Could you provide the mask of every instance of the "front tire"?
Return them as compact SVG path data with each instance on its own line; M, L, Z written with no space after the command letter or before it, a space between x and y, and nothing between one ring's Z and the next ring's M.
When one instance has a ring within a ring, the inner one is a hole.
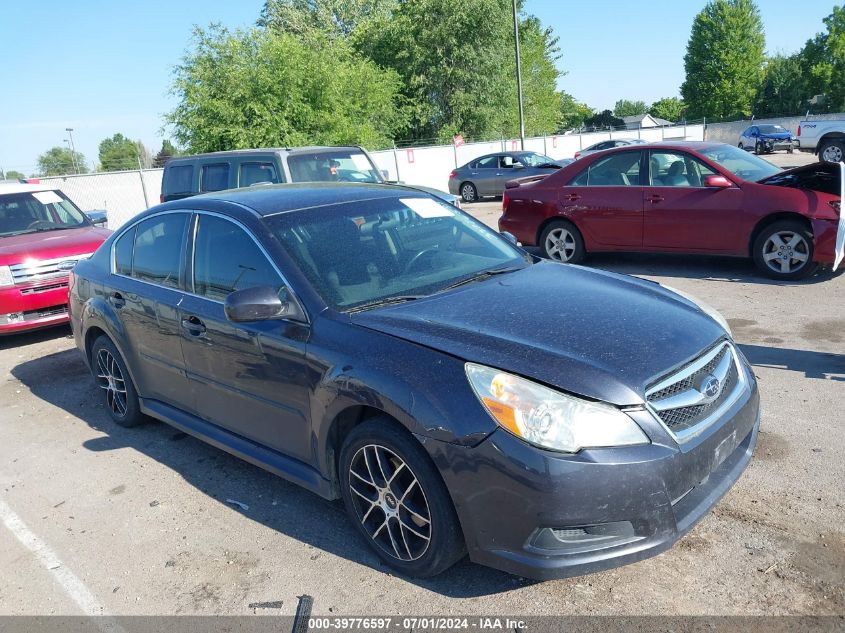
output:
M466 552L463 536L448 490L427 454L417 440L390 418L378 417L363 423L352 430L343 442L338 467L341 492L348 515L370 546L384 562L405 575L416 577L430 577L443 572L463 557Z
M545 256L554 261L577 264L584 260L586 253L582 236L578 230L572 223L562 220L557 220L550 223L541 233L539 244Z
M124 360L114 344L107 336L103 335L96 339L91 349L91 363L98 386L105 392L105 402L107 411L114 422L123 427L135 427L146 419L141 412L138 397Z
M838 140L827 140L821 147L819 151L819 157L822 161L838 163L845 160L845 143Z
M461 185L460 190L461 196L463 201L469 203L477 201L479 198L477 189L475 185L471 182L466 182Z
M814 246L813 235L809 228L801 222L794 220L782 220L773 223L762 230L755 240L753 247L753 258L756 265L762 273L774 279L789 280L798 280L808 277L817 270L818 264L813 261Z

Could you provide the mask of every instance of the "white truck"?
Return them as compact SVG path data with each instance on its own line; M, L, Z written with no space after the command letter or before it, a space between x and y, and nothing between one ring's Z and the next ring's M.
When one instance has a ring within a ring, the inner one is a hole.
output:
M820 160L831 162L838 162L845 161L845 120L841 119L830 120L814 119L807 119L799 122L797 137L800 149L804 151L811 151L819 156Z

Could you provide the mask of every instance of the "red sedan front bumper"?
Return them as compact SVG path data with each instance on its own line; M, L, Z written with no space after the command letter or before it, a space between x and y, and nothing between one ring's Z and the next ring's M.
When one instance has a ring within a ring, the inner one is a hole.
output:
M16 285L0 289L0 335L9 334L61 324L68 321L67 303L68 299L68 275L34 283Z

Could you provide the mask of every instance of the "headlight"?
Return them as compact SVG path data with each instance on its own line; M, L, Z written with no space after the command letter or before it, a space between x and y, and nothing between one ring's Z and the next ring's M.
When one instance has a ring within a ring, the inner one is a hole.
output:
M728 334L732 338L733 338L731 329L727 321L719 311L705 302L687 293L665 284L661 284L663 288L681 296L697 306L702 311L718 323Z
M561 393L520 377L485 366L467 363L465 367L468 379L476 395L488 412L500 426L529 443L553 450L574 453L584 448L648 444L649 440L635 422L628 415L609 405L584 400Z
M0 266L0 287L10 286L14 285L14 280L12 276L11 270L9 266Z

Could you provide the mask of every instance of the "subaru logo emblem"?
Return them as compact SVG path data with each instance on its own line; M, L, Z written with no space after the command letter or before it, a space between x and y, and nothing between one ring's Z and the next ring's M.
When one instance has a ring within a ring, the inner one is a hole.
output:
M721 386L719 379L711 375L707 375L701 383L700 391L702 394L711 399L717 397L720 392Z
M78 263L78 260L66 260L57 264L57 269L60 271L68 271L72 270L74 266Z

